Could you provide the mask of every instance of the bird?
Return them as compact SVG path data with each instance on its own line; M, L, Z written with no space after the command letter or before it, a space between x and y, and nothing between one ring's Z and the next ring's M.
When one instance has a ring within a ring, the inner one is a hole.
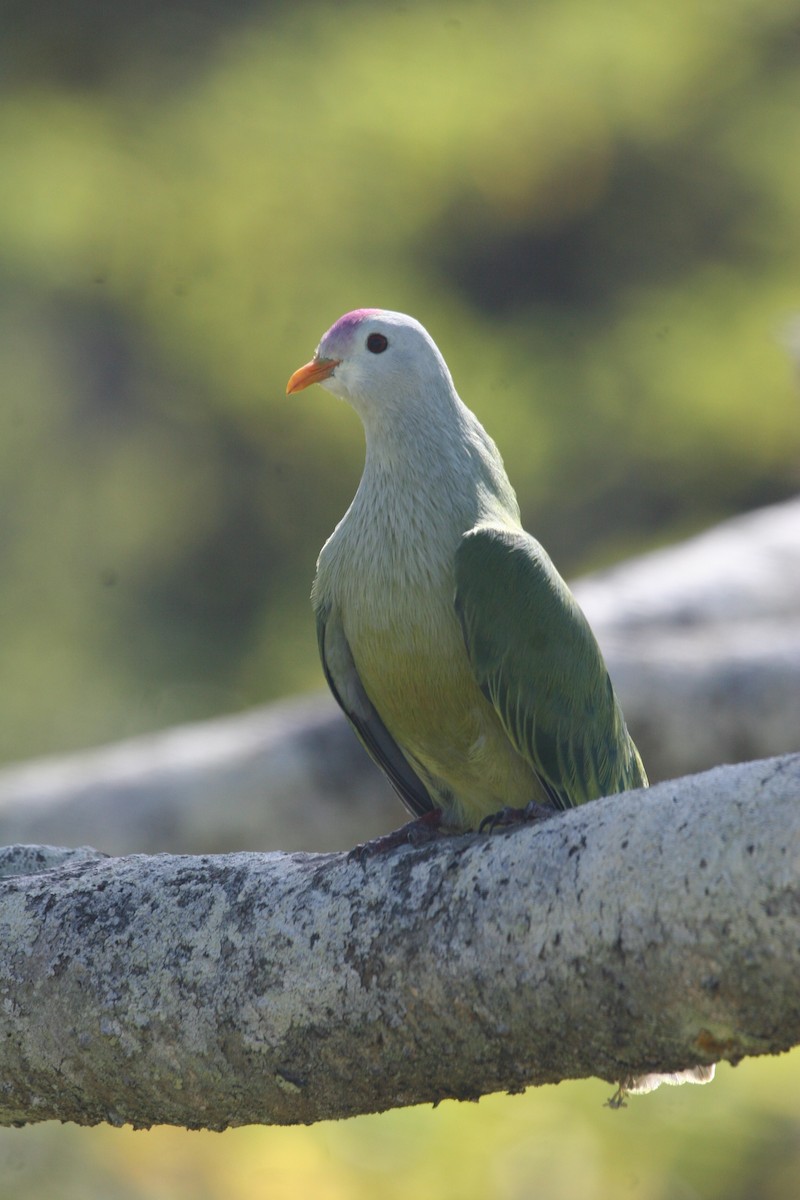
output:
M323 335L312 360L291 374L287 394L317 383L355 408L367 435L364 469L355 497L319 555L312 595L322 667L331 691L365 747L415 819L439 812L445 829L469 830L502 811L542 808L561 811L595 798L648 784L642 760L629 733L599 647L582 610L541 544L522 528L518 503L495 443L458 394L443 356L423 325L407 314L368 308L346 313Z
M598 643L582 610L541 544L523 529L518 503L497 446L457 392L445 360L427 330L413 317L389 310L362 308L344 314L323 334L312 359L292 374L285 389L290 395L316 383L351 405L363 422L366 442L364 469L354 499L319 554L312 595L322 667L330 689L363 744L417 822L438 817L446 832L479 829L498 814L557 813L594 799L649 784L641 758L630 735ZM649 1091L663 1082L707 1082L714 1074L713 1064L665 1075L631 1077L622 1082L611 1106L619 1107L628 1093Z

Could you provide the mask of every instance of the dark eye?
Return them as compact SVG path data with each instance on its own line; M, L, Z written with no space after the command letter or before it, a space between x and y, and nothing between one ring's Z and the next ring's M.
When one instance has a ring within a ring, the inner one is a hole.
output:
M366 346L369 351L374 354L379 354L384 352L388 346L388 339L382 333L371 333L366 340Z

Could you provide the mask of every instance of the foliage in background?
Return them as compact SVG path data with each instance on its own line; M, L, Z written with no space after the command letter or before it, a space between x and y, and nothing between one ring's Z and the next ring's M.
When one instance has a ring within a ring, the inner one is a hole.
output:
M553 3L272 6L114 7L114 22L87 4L78 26L47 4L31 5L1 55L5 82L0 109L0 610L3 618L0 758L69 748L251 703L320 682L306 596L317 550L350 498L359 474L362 435L354 416L319 391L287 400L283 382L337 315L360 304L400 308L420 316L440 343L464 397L480 414L503 449L527 519L566 571L600 562L792 491L799 479L796 398L777 332L798 303L797 6L777 0L643 5L563 0Z
M0 67L0 760L84 745L322 685L307 595L317 550L354 493L363 447L356 416L318 389L287 400L283 384L329 324L348 308L374 304L413 312L432 330L461 390L500 444L530 527L569 573L681 535L729 513L790 494L800 479L796 388L780 344L781 325L800 307L798 146L800 13L796 0L560 0L376 4L234 0L37 0L3 9ZM418 1109L309 1130L244 1130L217 1136L60 1128L4 1131L0 1141L3 1196L201 1198L404 1196L661 1200L796 1196L798 1171L797 1063L786 1059L721 1070L710 1088L659 1092L613 1114L602 1108L603 1084L576 1084L464 1106Z

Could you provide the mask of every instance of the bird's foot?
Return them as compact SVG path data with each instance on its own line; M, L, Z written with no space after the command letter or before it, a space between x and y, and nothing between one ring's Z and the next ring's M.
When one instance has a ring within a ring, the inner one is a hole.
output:
M420 846L444 834L441 828L443 816L441 809L433 809L392 832L356 846L348 853L348 860L361 861L401 846Z
M613 1110L617 1110L627 1107L627 1090L622 1082L620 1082L614 1094L609 1099L604 1102L604 1106Z
M505 807L497 812L489 815L482 820L478 828L479 833L492 833L496 830L526 823L532 823L546 820L556 815L556 810L548 805L543 805L531 800L524 808Z

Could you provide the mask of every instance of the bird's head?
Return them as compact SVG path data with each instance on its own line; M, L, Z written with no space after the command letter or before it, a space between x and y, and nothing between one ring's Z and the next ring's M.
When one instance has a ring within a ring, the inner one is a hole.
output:
M445 363L433 340L419 322L404 314L377 309L358 309L343 316L324 334L311 361L294 372L287 384L287 394L298 391L318 382L333 394L350 402L365 418L373 415L376 407L386 410L398 405L406 406L416 398L430 398L452 390L452 382Z

